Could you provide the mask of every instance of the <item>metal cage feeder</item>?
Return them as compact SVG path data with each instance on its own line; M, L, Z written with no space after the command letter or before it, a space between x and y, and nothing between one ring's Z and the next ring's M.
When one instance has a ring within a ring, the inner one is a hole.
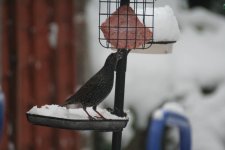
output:
M118 48L132 49L145 49L150 48L154 40L154 12L155 0L99 0L99 43L105 48L120 49ZM117 11L124 5L128 6L127 9L125 7L124 11ZM152 34L148 38L145 31L150 30ZM125 43L123 47L119 47L118 44L122 42ZM146 20L152 20L151 24L147 25ZM138 43L139 41L145 41L139 47ZM129 48L129 43L133 43L132 48ZM108 30L104 34L102 33L103 29ZM152 8L151 11L147 11L147 8ZM142 34L143 35L139 34L139 31L143 31ZM107 24L104 23L105 19L107 22ZM125 24L121 25L121 23L122 22ZM144 25L140 25L141 22ZM123 33L119 33L123 30ZM112 19L107 19L110 18Z

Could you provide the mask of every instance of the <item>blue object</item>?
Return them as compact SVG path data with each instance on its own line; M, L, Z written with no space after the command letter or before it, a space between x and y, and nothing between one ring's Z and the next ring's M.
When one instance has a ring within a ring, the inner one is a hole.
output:
M0 88L0 136L1 138L3 127L4 113L4 96Z
M180 136L180 150L191 150L191 129L190 124L188 120L184 115L173 112L166 110L158 110L162 112L162 116L157 118L153 118L152 122L151 123L151 128L149 128L148 133L147 150L162 150L162 139L164 131L164 129L166 126L173 127L178 127Z

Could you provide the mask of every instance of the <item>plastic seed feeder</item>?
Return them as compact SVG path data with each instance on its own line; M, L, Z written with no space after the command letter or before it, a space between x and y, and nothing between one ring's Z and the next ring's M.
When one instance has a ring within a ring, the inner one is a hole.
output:
M165 128L168 127L178 128L179 130L179 137L180 141L179 148L181 150L191 150L191 126L188 119L185 115L169 110L165 110L161 109L157 111L158 115L158 116L152 119L151 125L148 132L147 149L148 150L161 150L163 149L162 145L163 141L162 142L164 131L165 133Z

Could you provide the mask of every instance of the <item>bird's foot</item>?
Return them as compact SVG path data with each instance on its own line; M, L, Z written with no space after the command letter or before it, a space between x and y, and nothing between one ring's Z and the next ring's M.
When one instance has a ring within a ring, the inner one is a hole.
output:
M106 120L106 118L100 113L96 110L94 108L94 111L99 115L94 117L97 117L95 118Z

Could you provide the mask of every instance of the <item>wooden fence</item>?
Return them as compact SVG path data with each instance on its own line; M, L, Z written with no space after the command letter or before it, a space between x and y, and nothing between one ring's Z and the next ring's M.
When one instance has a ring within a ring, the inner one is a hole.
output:
M69 95L74 92L76 79L75 64L75 46L76 34L75 28L73 22L73 16L76 8L72 0L4 0L0 5L1 8L3 28L2 39L2 55L3 59L2 66L3 73L2 78L3 90L6 96L6 117L3 136L0 145L0 149L5 150L13 148L17 150L76 150L80 148L79 134L76 132L45 127L34 126L29 123L26 118L26 113L32 106L36 105L40 106L46 104L61 104L65 99Z

